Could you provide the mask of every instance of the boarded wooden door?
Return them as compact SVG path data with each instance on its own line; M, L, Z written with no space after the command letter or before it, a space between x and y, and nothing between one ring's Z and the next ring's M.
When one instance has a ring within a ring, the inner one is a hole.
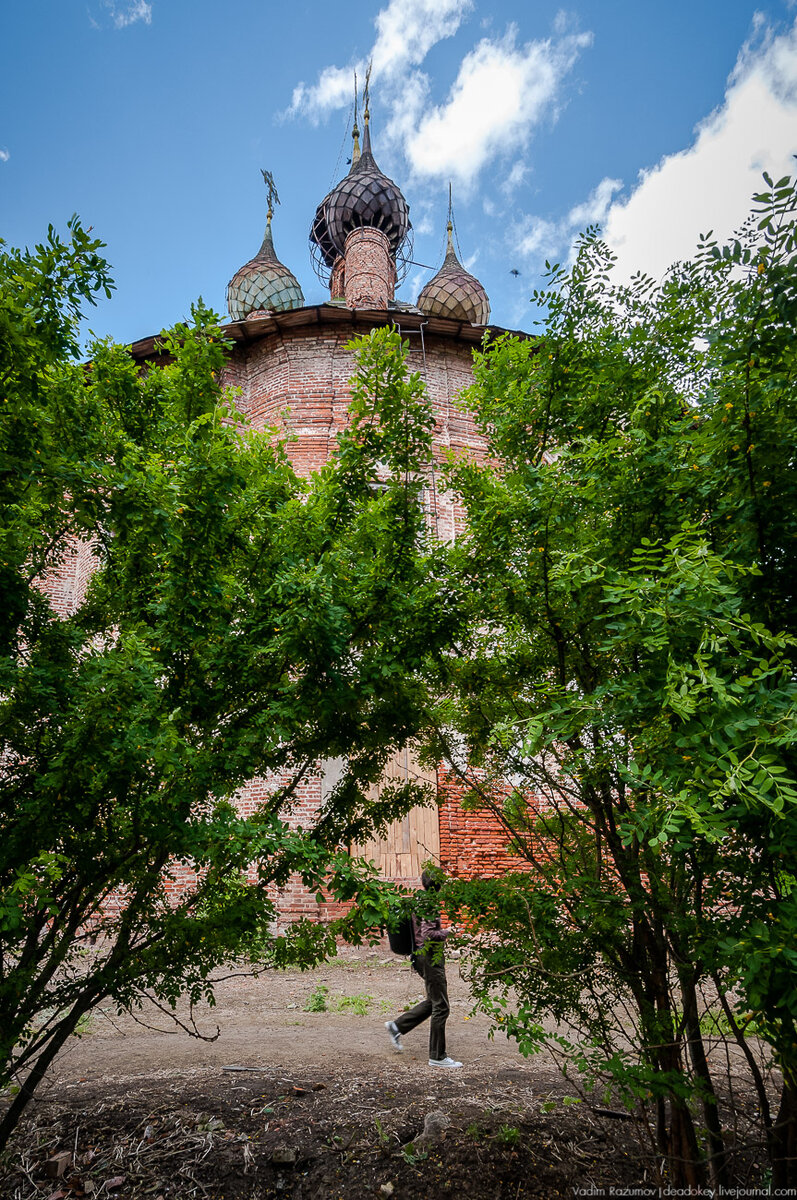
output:
M412 809L404 818L395 821L389 826L386 837L370 839L360 846L352 846L352 852L373 861L383 877L400 880L420 878L423 863L429 860L439 863L440 850L438 809L434 803ZM382 784L373 786L370 794L374 799L378 798L382 787L390 781L409 782L429 785L436 791L436 773L423 770L409 750L403 750L392 758L385 769Z

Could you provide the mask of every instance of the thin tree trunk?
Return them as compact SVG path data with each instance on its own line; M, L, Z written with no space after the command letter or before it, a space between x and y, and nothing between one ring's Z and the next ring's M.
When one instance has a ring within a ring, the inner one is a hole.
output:
M723 1011L730 1025L737 1043L745 1056L755 1087L761 1114L768 1142L772 1141L770 1135L772 1124L769 1099L763 1077L747 1040L737 1021L734 1013L718 975L713 973L712 977Z
M52 1036L31 1068L0 1124L0 1153L4 1149L8 1141L49 1066L66 1041L74 1032L81 1018L98 1003L100 996L92 995L90 999L82 996L80 1001L59 1024L54 1031Z
M699 1150L693 1121L688 1108L682 1100L673 1098L670 1103L670 1134L669 1159L671 1174L671 1183L677 1188L691 1188L697 1191L701 1190L705 1182L705 1171Z
M772 1188L774 1194L779 1189L797 1189L797 1087L788 1077L784 1077L779 1110L772 1129Z
M655 1009L647 1022L643 1021L643 1036L658 1069L667 1077L684 1076L680 1044L675 1040L672 1011L667 983L666 951L649 930L647 939L649 956L655 955L651 971L652 993ZM664 1141L663 1151L668 1159L671 1184L677 1187L701 1188L705 1181L705 1171L691 1114L685 1101L670 1091L667 1101L669 1122L662 1128L662 1110L660 1105L658 1126L660 1141Z
M727 1185L727 1168L725 1148L716 1095L707 1060L699 1019L696 990L693 975L684 973L680 978L684 1010L684 1022L690 1058L696 1078L701 1082L701 1098L710 1149L709 1168L711 1182L716 1185Z

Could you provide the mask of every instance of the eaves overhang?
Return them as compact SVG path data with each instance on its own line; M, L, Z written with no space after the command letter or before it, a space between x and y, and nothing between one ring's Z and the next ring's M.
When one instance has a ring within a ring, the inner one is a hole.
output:
M426 316L420 313L395 309L350 309L334 303L308 306L227 323L221 326L224 336L237 345L246 347L276 333L348 326L356 333L378 326L395 325L402 333L423 332L425 338L431 336L475 346L481 345L486 333L492 341L505 333L522 340L529 340L535 336L522 331L507 330L496 325L476 325L450 318ZM130 345L130 353L135 360L142 361L163 357L159 334L140 339Z

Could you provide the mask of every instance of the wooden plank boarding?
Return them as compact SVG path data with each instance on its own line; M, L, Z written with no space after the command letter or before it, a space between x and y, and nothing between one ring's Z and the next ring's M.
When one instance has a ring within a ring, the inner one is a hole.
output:
M430 860L439 862L440 849L438 808L433 804L415 807L404 817L396 820L388 828L386 837L369 839L361 845L351 845L351 853L370 859L383 876L394 879L419 879L423 863ZM436 773L422 769L408 748L396 753L386 766L381 783L372 787L368 797L377 800L384 786L391 782L414 782L428 785L436 790Z

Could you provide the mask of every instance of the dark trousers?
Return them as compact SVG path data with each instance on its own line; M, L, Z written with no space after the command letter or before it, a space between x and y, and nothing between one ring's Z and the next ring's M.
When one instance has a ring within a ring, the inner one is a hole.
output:
M396 1018L395 1024L401 1034L407 1033L431 1016L429 1040L429 1058L439 1060L446 1057L445 1026L450 1010L445 969L443 961L433 962L422 953L416 956L416 966L425 981L426 998L414 1007Z

